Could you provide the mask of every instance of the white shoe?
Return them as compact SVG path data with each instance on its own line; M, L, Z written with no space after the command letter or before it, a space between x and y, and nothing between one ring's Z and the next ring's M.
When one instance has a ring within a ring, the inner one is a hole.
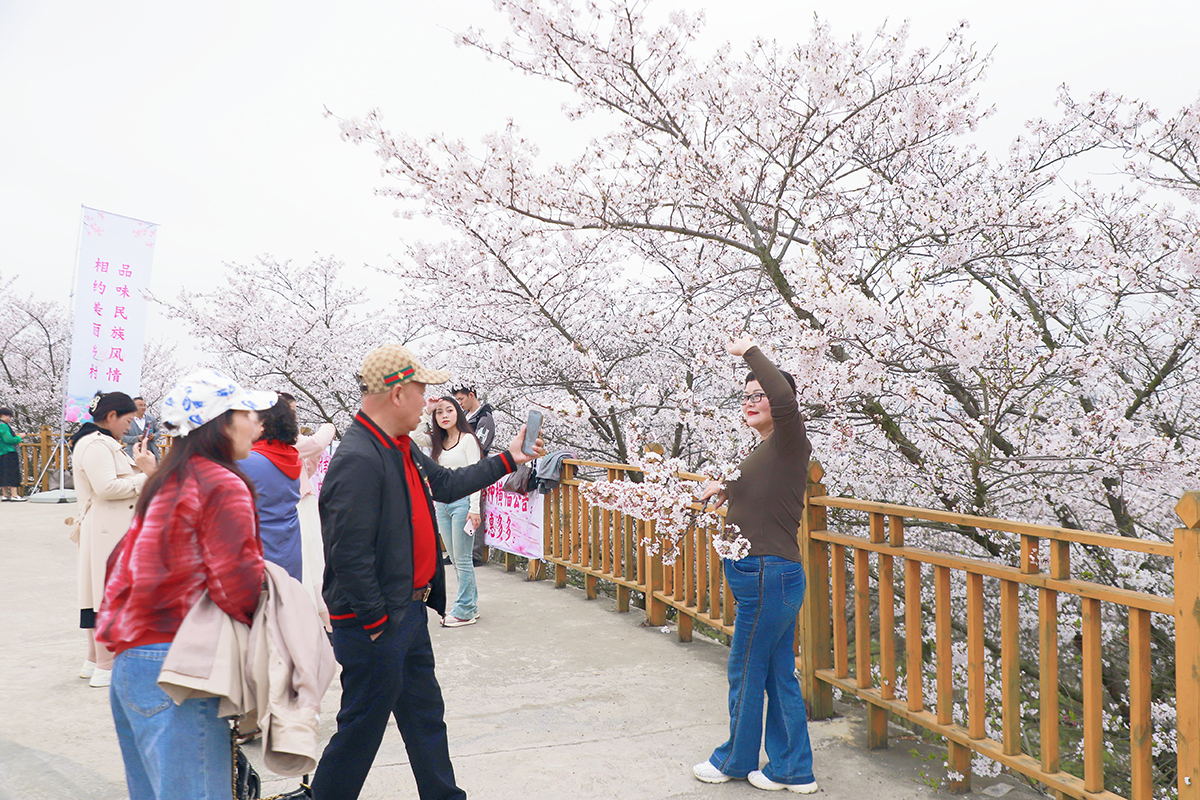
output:
M92 677L96 669L96 662L85 660L79 674L80 679L88 679Z
M692 771L694 776L700 781L714 784L727 782L733 779L732 776L726 775L706 760L694 766Z
M96 668L89 682L89 686L96 688L101 688L111 686L111 679L112 671L108 669Z
M793 793L808 794L815 793L818 789L818 785L815 781L803 784L785 784L776 782L770 779L760 770L756 770L749 773L748 780L754 787L764 790L771 791L786 790Z

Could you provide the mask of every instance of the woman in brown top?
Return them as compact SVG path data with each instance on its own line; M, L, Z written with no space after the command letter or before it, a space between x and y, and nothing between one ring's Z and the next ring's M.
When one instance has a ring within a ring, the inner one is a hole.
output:
M702 502L716 496L715 506L729 502L727 518L750 543L749 555L739 560L724 560L724 573L737 604L734 631L728 665L730 738L692 770L700 781L715 783L746 778L757 788L808 794L816 791L805 706L795 671L793 645L797 615L802 604L806 583L797 540L811 449L797 403L793 378L773 365L749 337L729 343L729 354L744 358L751 370L743 387L742 410L748 425L760 436L760 443L740 464L740 477L724 486L711 481L700 496ZM765 743L768 762L760 771L758 757L764 737L763 694L767 697Z

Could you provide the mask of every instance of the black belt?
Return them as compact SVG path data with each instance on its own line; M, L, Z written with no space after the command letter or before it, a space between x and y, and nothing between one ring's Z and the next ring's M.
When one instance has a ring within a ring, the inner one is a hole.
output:
M413 597L413 601L425 602L430 595L432 589L431 585L427 585L424 587L414 590Z

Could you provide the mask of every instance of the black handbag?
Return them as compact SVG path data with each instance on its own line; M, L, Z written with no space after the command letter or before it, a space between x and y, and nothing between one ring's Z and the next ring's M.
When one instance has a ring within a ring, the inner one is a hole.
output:
M254 767L249 761L242 748L237 742L237 731L235 726L232 732L233 762L233 800L311 800L312 794L308 774L303 777L300 787L294 790L266 798L261 798L261 779Z
M260 800L261 790L261 781L260 777L237 742L237 733L235 728L232 733L233 761L233 792L234 800Z

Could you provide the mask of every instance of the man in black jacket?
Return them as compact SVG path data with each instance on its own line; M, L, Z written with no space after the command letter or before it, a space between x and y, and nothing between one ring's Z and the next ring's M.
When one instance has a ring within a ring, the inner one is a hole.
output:
M495 424L491 404L481 403L473 386L466 384L452 388L452 393L463 409L468 414L467 421L479 440L483 456L488 456L495 436ZM486 514L481 503L481 521L474 533L472 547L473 564L477 567L485 565L485 546Z
M536 456L520 453L524 427L506 451L462 469L445 469L423 454L407 436L417 426L424 403L425 385L446 382L448 373L424 368L407 348L387 344L368 353L359 377L362 405L330 463L319 500L326 565L323 593L334 629L332 637L335 655L342 666L343 695L337 730L321 758L312 785L315 800L358 797L391 716L397 721L422 800L450 800L466 797L455 782L444 721L444 704L434 672L434 657L427 627L426 604L444 618L446 598L444 571L437 552L435 515L431 501L452 502L488 485ZM540 438L534 454L543 450Z

